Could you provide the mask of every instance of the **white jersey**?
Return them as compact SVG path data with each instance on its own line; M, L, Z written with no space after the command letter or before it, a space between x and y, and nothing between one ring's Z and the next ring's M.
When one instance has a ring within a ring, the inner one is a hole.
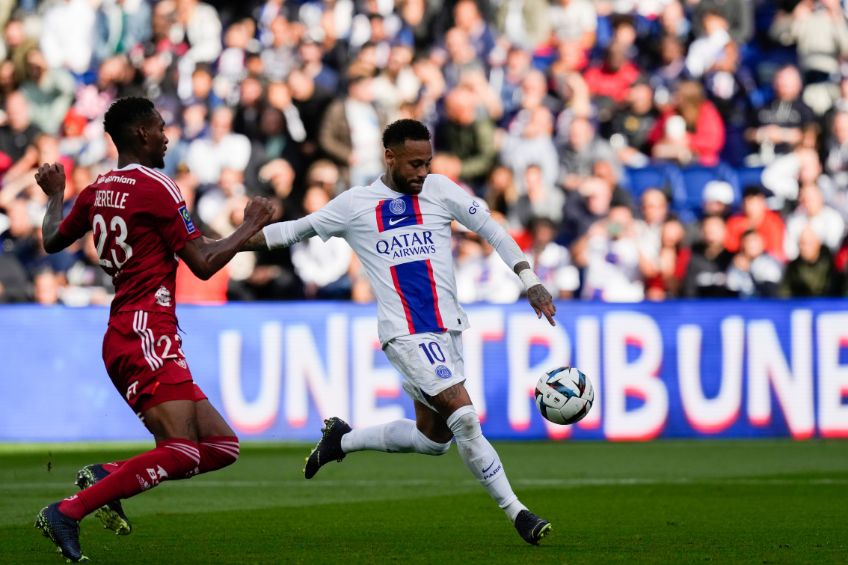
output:
M431 174L426 177L421 193L417 195L402 194L389 188L379 179L370 185L351 188L308 217L313 230L325 241L334 236L345 238L362 262L378 302L378 334L382 344L398 336L427 332L461 331L468 328L468 320L457 299L451 243L451 221L456 220L472 231L478 231L490 216L486 207L444 175Z

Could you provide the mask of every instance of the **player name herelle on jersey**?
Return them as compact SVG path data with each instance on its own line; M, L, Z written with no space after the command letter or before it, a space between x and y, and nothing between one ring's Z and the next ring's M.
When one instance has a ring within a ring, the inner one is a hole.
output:
M104 207L122 209L126 209L126 200L130 193L124 192L117 192L109 190L96 190L94 206L97 207Z

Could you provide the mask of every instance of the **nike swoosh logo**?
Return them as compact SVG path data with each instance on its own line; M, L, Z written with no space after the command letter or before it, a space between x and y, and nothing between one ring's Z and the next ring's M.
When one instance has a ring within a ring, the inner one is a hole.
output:
M406 220L408 218L406 217L402 217L398 218L395 218L391 219L390 218L388 222L390 226L393 226L397 224L402 221Z
M495 462L494 460L488 467L482 470L482 471L484 474L486 473L494 466Z

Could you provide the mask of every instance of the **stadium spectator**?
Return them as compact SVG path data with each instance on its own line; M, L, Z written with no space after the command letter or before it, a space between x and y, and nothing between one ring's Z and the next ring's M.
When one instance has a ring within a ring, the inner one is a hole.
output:
M715 10L705 10L700 12L701 32L696 40L690 45L685 62L687 72L693 78L701 78L720 58L727 45L732 41L728 32L729 24L726 18L719 12Z
M662 190L655 188L649 188L641 196L641 218L635 222L635 233L643 258L641 267L648 287L654 286L663 287L660 283L662 275L661 270L661 253L663 246L663 235L666 230L666 223L669 219L669 203L668 198Z
M478 61L474 45L466 32L458 27L453 27L445 34L444 54L436 51L430 57L436 57L435 62L442 67L442 73L448 88L452 89L458 86L463 75L469 72L478 72L484 69L483 61Z
M781 216L776 212L768 209L766 198L772 195L771 191L760 185L752 185L744 189L743 196L742 209L740 213L734 215L727 220L725 246L729 252L736 253L740 248L742 235L749 229L754 229L762 236L765 250L782 261L785 259L784 242L785 227Z
M411 67L414 53L408 45L394 45L390 48L387 64L374 81L375 101L386 112L388 120L394 120L399 118L403 106L414 105L422 86L420 81Z
M745 43L753 36L754 26L754 3L750 0L698 0L687 2L694 5L694 11L692 18L695 35L699 37L707 33L704 18L705 14L712 13L716 14L723 18L727 23L728 34L735 43ZM678 2L670 2L674 4Z
M726 297L732 296L733 292L727 286L727 272L734 255L725 248L726 228L724 219L719 216L709 216L703 219L700 241L694 245L688 263L682 289L682 295L689 298Z
M29 103L21 91L14 91L7 96L5 102L5 111L2 117L6 120L0 127L0 148L3 158L0 162L0 167L3 173L13 178L22 172L31 169L37 161L37 153L34 143L36 138L40 132L39 128L30 121Z
M820 115L825 113L839 96L839 90L837 84L840 61L848 55L848 24L840 0L800 0L790 12L780 10L771 25L770 34L782 44L796 46L801 70L803 74L804 90L803 97L805 102Z
M631 209L625 206L615 206L609 210L608 216L592 225L585 236L576 242L572 249L575 264L584 268L584 279L582 289L582 298L612 302L635 302L644 299L644 282L641 268L644 258L639 245Z
M24 80L26 72L26 55L32 49L37 48L38 44L38 38L29 36L26 31L24 21L17 17L12 17L5 24L3 30L3 38L4 56L5 60L11 64L12 82L16 85Z
M648 163L650 151L649 136L655 125L658 115L653 102L653 91L646 77L640 77L628 89L626 99L613 115L605 133L616 152L618 158L624 165L639 167Z
M291 249L292 261L295 272L302 282L305 298L334 299L348 299L351 295L351 280L349 276L353 251L344 239L334 238L324 241L318 238L312 238L294 244ZM332 195L322 185L313 185L306 189L302 206L304 214L310 214L320 209L330 201Z
M824 153L824 171L838 187L848 186L848 109L841 109L832 115L831 120L830 135L827 136Z
M510 167L517 178L522 178L526 169L531 163L539 165L546 184L552 186L557 182L559 173L559 159L553 137L554 124L551 112L542 105L545 89L544 75L538 71L533 71L525 77L522 86L522 97L521 108L508 125L500 151L500 162ZM527 83L537 83L532 87Z
M278 158L265 162L259 170L257 176L258 184L252 191L275 198L287 210L288 199L292 194L294 186L296 174L294 169L290 163L284 159Z
M61 289L63 282L63 277L46 266L37 270L33 276L33 295L34 301L38 304L46 306L56 305L60 303Z
M524 221L517 212L516 207L519 197L519 192L512 169L503 165L496 165L490 173L485 186L486 203L489 210L506 218L508 227L511 231L520 230L525 227Z
M588 52L595 43L597 24L597 16L594 3L589 0L558 0L550 5L548 17L554 32L558 38L577 41L579 46L584 52Z
M508 304L516 302L521 294L520 282L516 284L514 273L508 268L489 244L473 232L460 233L457 246L456 271L457 298L462 303L487 302L497 304Z
M239 86L238 102L234 105L233 131L252 139L259 137L260 121L261 113L265 106L264 96L265 92L263 83L259 77L249 75L244 78Z
M250 158L251 146L249 139L245 136L232 131L233 119L233 113L230 108L222 106L212 111L208 135L198 138L190 144L186 157L186 162L189 168L197 177L201 184L210 184L218 181L222 168L228 168L244 171Z
M282 16L278 16L271 21L270 28L273 38L271 45L261 51L261 56L265 78L274 81L283 81L295 65L296 61L295 49L296 43L291 24Z
M560 232L557 238L558 243L570 245L584 236L591 226L606 217L613 202L614 187L606 180L600 177L589 177L582 182L577 190L567 192L565 205L563 209L563 219Z
M67 285L62 289L61 300L63 304L71 306L100 305L108 305L114 297L114 286L111 278L100 266L100 259L97 253L93 235L89 233L82 239L80 252L75 256L75 260L65 273Z
M184 78L188 78L195 65L199 63L213 63L218 57L222 50L222 25L217 11L211 5L195 0L174 0L174 20L167 33L173 42L185 44L189 48L183 53L180 59L181 66L185 63L185 69Z
M387 117L374 104L373 75L363 66L356 66L349 69L348 76L347 96L334 99L327 108L320 128L319 139L321 147L336 163L346 184L357 186L370 184L379 174L382 169L382 152L380 148L380 133Z
M553 297L563 299L571 299L580 286L579 272L572 262L570 254L567 248L558 244L554 240L557 234L557 226L553 221L543 216L534 218L529 222L532 239L532 246L526 255L531 266Z
M459 87L450 91L445 98L445 118L439 123L435 136L434 145L438 151L444 151L456 156L461 162L461 170L458 178L476 190L481 190L485 178L495 161L497 154L494 142L494 122L486 115L481 115L478 111L478 100L471 89L464 87Z
M639 76L640 71L632 62L627 59L626 45L614 42L610 44L601 63L590 66L584 73L584 78L591 94L595 99L597 104L612 106L612 103L620 103L626 98L629 88Z
M798 197L798 206L788 217L786 222L785 255L788 260L794 260L799 254L799 242L800 236L804 229L812 229L816 234L818 238L832 253L836 252L842 242L845 230L844 220L838 212L825 204L822 192L818 185L814 183L809 183L801 186Z
M73 78L67 70L56 68L50 69L41 51L37 49L32 49L26 55L26 73L25 78L21 85L21 91L28 101L32 123L43 131L52 134L57 134L68 110L73 103L75 86Z
M749 229L742 235L740 251L734 256L727 273L727 288L743 298L760 297L767 298L777 296L783 273L783 264L777 259L765 251L762 238L757 231Z
M652 71L650 80L655 92L655 100L658 106L667 106L671 103L672 95L677 89L679 83L686 78L685 69L685 44L677 37L673 35L665 35L660 39L659 66Z
M30 278L14 254L4 252L0 254L0 304L24 302L31 300L31 288ZM0 237L5 230L3 224L8 223L8 219L0 215Z
M44 13L43 28L40 35L40 48L43 52L47 63L51 68L65 69L77 75L82 75L88 71L91 63L94 44L95 9L92 3L85 0L62 0L51 4Z
M498 5L495 19L498 30L505 41L522 49L533 50L549 38L550 34L550 21L547 16L548 4L545 0L509 0Z
M183 104L199 104L204 106L210 114L225 102L218 95L214 89L214 81L212 70L209 65L204 63L196 66L191 75L191 89L188 97L183 100Z
M582 184L584 180L593 175L596 162L607 162L612 164L616 169L620 167L613 149L607 141L598 136L592 123L586 117L576 117L571 121L568 131L566 143L560 146L560 176L559 183L567 190L573 190Z
M453 13L454 26L466 33L473 46L478 60L488 64L490 55L495 46L495 37L488 22L483 19L478 6L476 0L459 0L454 4Z
M749 150L744 136L753 109L751 100L756 90L756 83L750 71L741 64L741 56L738 45L734 43L727 43L715 63L707 70L702 79L707 97L715 106L725 124L726 140L721 155L722 159L735 166L741 166Z
M697 163L704 165L716 165L719 160L719 154L725 142L725 128L721 117L712 103L705 98L702 85L695 81L683 81L678 86L674 96L674 104L671 108L662 113L649 137L652 146L652 156L657 159L673 161L682 165Z
M685 228L677 218L669 218L663 223L661 232L660 249L653 276L646 278L646 299L657 301L680 296L681 289L691 251L685 244Z
M503 63L493 66L490 72L489 80L495 93L499 96L503 113L502 122L508 122L520 110L523 96L521 91L525 78L531 70L532 55L529 51L514 47L506 52ZM544 95L547 95L547 83L543 81Z
M535 163L530 163L524 170L521 178L519 195L511 210L513 218L517 219L518 223L523 226L529 226L531 218L543 216L558 224L562 218L565 197L562 190L547 181L541 166Z
M567 131L567 126L575 116L584 117L592 115L591 97L588 86L582 74L585 63L576 40L558 39L555 44L557 51L556 59L551 63L546 72L552 93L559 98L559 103L565 107L558 118L557 130L561 132Z
M815 121L815 114L801 99L803 83L798 68L787 64L776 72L773 80L774 100L757 111L754 117L755 126L746 130L746 139L757 147L758 157L761 163L767 164L773 160L775 156L791 152L803 140L803 130Z
M822 243L812 226L806 226L801 233L798 241L799 255L788 264L779 290L780 295L784 297L809 297L836 296L841 292L841 278L836 270L831 252Z

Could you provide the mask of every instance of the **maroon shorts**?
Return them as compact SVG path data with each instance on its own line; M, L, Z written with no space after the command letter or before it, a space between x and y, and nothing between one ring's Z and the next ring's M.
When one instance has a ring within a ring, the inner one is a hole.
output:
M198 401L207 398L194 382L181 347L181 339L178 333L176 317L169 313L137 311L130 311L112 315L103 342L103 358L106 369L115 387L134 411L139 414L161 403L172 400L187 400Z

